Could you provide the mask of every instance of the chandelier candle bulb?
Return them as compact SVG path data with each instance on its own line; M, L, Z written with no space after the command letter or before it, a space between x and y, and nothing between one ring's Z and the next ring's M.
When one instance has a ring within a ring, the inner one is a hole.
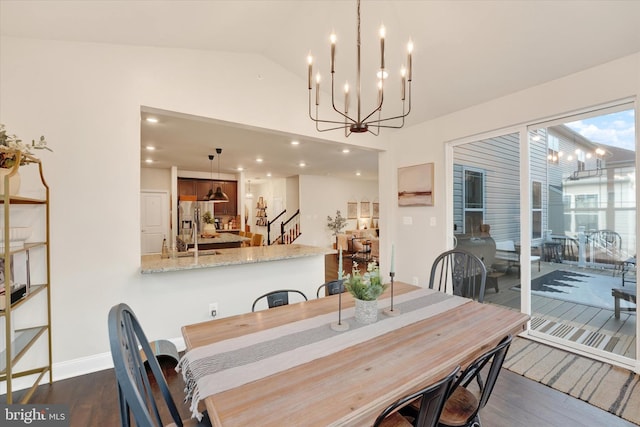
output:
M381 70L383 73L384 67L385 69L384 54L384 48L386 31L384 26L381 26L379 31L380 39L381 59Z
M319 97L320 89L319 91L320 79L320 75L318 72L316 75L316 103L315 101L316 106L319 105Z
M411 82L412 80L412 59L413 43L410 39L407 46L408 54L408 61L407 65L408 71L408 81Z
M330 65L331 69L331 73L334 73L335 69L335 52L336 38L337 40L335 33L330 34L331 48L331 56L330 61L331 61Z
M313 58L310 53L307 58L308 64L308 89L311 90L312 88L312 68Z
M349 113L348 112L349 102L349 86L348 82L346 82L344 87L345 95L345 114Z
M404 102L406 95L406 68L403 67L401 70L401 100L403 100Z

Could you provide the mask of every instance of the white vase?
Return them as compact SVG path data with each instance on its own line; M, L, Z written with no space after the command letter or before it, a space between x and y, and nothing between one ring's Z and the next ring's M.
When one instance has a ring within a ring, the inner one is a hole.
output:
M215 224L211 224L205 223L203 227L202 234L208 235L211 236L215 236L218 234L216 229Z
M369 324L377 322L378 308L378 304L377 300L369 301L362 300L355 298L355 318L357 323L364 324Z
M19 191L21 181L19 172L16 172L16 174L9 178L9 195L17 195ZM0 168L0 193L1 195L5 194L4 184L5 182L5 176L9 174L12 169L4 168Z

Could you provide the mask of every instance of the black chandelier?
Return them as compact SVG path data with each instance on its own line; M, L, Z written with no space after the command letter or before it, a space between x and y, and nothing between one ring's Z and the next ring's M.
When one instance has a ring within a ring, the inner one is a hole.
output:
M407 65L401 69L401 90L402 114L391 117L383 118L381 113L384 100L384 81L386 76L384 54L385 28L380 27L380 67L377 73L378 81L378 94L376 107L364 118L361 109L361 46L360 23L360 0L357 0L357 80L356 84L357 96L357 114L355 118L349 115L349 84L345 83L344 90L345 96L344 111L340 111L336 106L334 91L335 87L335 58L336 36L333 32L330 37L331 43L331 58L330 62L331 80L331 102L333 110L342 116L342 120L328 120L320 119L318 111L320 102L320 74L316 73L315 92L315 116L313 115L312 94L313 57L309 53L308 62L309 117L316 123L316 129L320 132L343 129L347 137L352 133L362 133L369 132L377 136L382 128L400 128L404 126L404 119L411 111L412 54L413 46L411 39L407 46L408 50ZM337 125L324 128L319 128L320 124Z

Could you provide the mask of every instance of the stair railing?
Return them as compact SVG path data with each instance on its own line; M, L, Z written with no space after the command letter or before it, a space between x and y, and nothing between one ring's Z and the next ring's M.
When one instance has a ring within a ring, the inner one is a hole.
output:
M282 216L286 213L286 209L285 209L272 220L267 223L267 245L271 245L272 244L270 235L271 231L271 226ZM276 243L278 239L275 239L277 240L272 243Z

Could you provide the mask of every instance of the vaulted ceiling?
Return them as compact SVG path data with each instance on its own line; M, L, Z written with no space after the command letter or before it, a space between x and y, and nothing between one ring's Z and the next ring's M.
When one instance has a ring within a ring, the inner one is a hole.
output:
M375 1L363 0L362 5L362 71L371 74L379 61L378 26L386 26L386 62L391 78L395 78L406 57L405 46L410 37L415 44L412 112L407 121L408 126L456 111L640 51L640 1L533 1ZM327 76L329 57L328 37L333 29L338 36L336 74L341 86L345 80L355 83L356 1L241 1L24 1L2 0L0 4L0 29L3 35L77 41L253 53L262 55L298 76L303 83L307 79L306 56L310 52L316 57L322 72ZM222 154L229 168L254 159L260 153L248 146L246 156L233 159L234 153ZM278 166L285 174L294 171L300 160L300 150L289 160L293 167ZM331 164L344 171L344 165L325 157L326 172L332 174ZM372 156L363 167L377 168L374 152L360 154ZM198 158L196 168L209 171L209 161ZM334 154L330 145L310 155ZM242 139L247 130L231 126L229 137L236 130ZM297 137L293 135L278 135L283 144ZM256 78L260 78L260 69L255 69ZM210 126L225 126L213 121Z

